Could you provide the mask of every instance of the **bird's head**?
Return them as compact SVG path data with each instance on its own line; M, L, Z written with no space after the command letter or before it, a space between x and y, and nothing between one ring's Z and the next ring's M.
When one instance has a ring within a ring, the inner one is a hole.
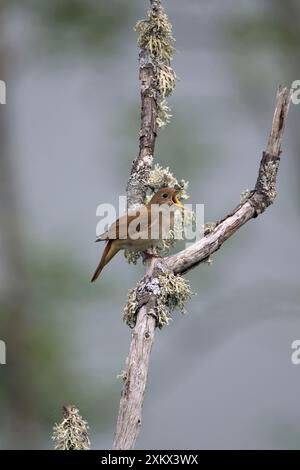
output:
M176 189L165 187L167 188L162 188L160 189L155 193L150 201L149 205L155 204L160 205L166 204L170 206L174 204L180 208L184 208L184 206L180 200L178 196L178 192Z

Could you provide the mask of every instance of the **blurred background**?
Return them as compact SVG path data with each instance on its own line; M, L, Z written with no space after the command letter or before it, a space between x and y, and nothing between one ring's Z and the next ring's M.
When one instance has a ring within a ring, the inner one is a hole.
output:
M51 449L52 425L60 420L62 404L75 404L90 425L93 449L109 448L112 442L121 388L117 375L123 370L131 333L121 319L128 288L135 286L143 271L142 266L128 265L122 254L115 258L96 285L89 282L100 256L100 248L94 244L97 205L103 202L118 203L118 194L124 194L131 163L137 153L140 109L135 21L145 16L149 1L95 0L0 0L0 78L7 83L7 105L0 105L0 338L7 344L7 365L0 366L0 446L4 449ZM175 314L172 324L157 333L152 357L142 427L137 447L148 449L293 449L300 448L300 366L291 365L291 341L300 338L299 248L300 107L291 106L278 181L278 199L266 213L240 230L213 258L213 266L202 265L188 275L195 294L188 305L188 315ZM164 0L164 4L172 22L178 46L174 66L180 80L171 102L174 116L169 126L158 134L156 161L171 168L177 177L190 180L190 203L205 203L205 221L218 220L238 203L241 192L254 186L262 150L266 147L277 86L300 78L300 3L295 0Z

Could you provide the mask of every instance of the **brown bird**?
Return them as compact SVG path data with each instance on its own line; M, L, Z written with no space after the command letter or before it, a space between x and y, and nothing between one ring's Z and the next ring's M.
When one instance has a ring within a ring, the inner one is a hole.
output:
M102 241L106 241L106 245L103 252L102 257L91 280L92 283L97 279L105 265L121 250L127 248L140 251L144 251L157 245L161 239L165 238L174 225L174 213L177 207L184 208L178 197L178 191L172 188L162 188L155 193L149 203L134 210L128 212L113 223L108 230L98 237L96 242Z

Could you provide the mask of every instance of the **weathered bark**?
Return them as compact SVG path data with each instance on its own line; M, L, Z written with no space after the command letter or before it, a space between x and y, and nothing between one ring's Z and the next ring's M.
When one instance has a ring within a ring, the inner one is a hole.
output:
M237 206L231 213L215 224L214 228L199 241L177 254L164 258L157 258L147 259L146 273L139 285L139 301L136 323L133 332L130 350L126 363L126 368L113 449L122 450L133 449L141 426L143 404L147 380L150 354L153 342L157 319L156 314L156 302L159 295L158 274L171 271L175 274L182 274L208 259L210 255L219 249L225 241L247 222L265 211L268 206L273 203L276 196L276 179L279 165L283 133L290 102L290 90L279 88L277 95L275 112L267 148L262 157L255 189L251 191L245 201ZM147 54L141 53L140 57L142 85L142 120L140 138L140 153L133 165L127 188L128 194L128 206L143 203L144 198L145 184L152 164L156 133L156 109L155 70ZM155 0L151 2L153 8L157 8L160 2Z
M132 339L129 354L126 361L126 371L123 379L124 381L117 424L117 429L113 445L113 449L132 449L138 436L141 425L142 410L147 380L150 355L154 339L154 334L156 325L155 302L155 297L152 298L148 297L148 301L142 303L132 335ZM147 268L145 276L151 278L155 261L151 259Z
M214 229L202 239L179 253L165 259L167 266L176 274L181 274L186 272L200 263L208 259L210 255L219 249L226 240L230 237L249 220L265 211L268 206L274 202L276 195L276 179L280 161L281 145L285 123L289 108L290 100L290 90L279 88L276 100L276 104L271 131L266 151L261 159L258 176L254 191L250 192L249 197L227 216L217 223Z
M140 308L135 327L132 334L132 340L128 357L126 363L126 371L120 405L115 437L112 449L131 449L136 441L141 423L142 409L145 391L150 354L154 337L154 332L156 325L156 319L153 313L155 308L148 302ZM127 202L128 208L137 205L143 204L146 192L146 185L152 166L157 128L157 96L155 66L146 50L140 49L139 62L140 67L139 76L141 83L141 124L139 138L139 153L133 164L127 186ZM154 262L148 261L145 275L151 276ZM159 8L161 2L150 0L152 8Z
M140 139L139 154L133 163L129 180L127 186L127 201L128 207L143 204L145 197L145 187L152 165L155 146L156 133L157 127L156 123L157 113L157 105L156 98L157 92L156 88L155 67L147 51L141 49L139 58L140 68L141 92L141 124L139 140Z
M225 241L249 220L264 212L269 205L273 203L276 195L276 180L279 164L284 127L288 112L290 100L290 90L280 88L277 95L275 111L269 141L260 163L260 167L255 189L251 191L247 200L241 204L222 220L216 224L215 228L198 242L177 254L164 258L164 262L169 270L176 274L182 274L208 259L210 255L219 249ZM154 294L141 306L137 315L137 321L133 332L130 352L126 362L126 371L120 406L116 435L113 447L115 449L133 449L141 425L142 409L145 392L150 353L154 339L154 334L156 322ZM161 260L156 258L151 265L152 272ZM150 270L145 273L150 276Z

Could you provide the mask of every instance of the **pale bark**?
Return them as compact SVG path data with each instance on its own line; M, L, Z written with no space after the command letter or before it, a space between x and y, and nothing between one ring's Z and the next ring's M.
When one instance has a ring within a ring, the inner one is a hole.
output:
M269 139L266 150L263 154L260 164L258 176L254 190L250 192L247 198L225 217L210 231L198 242L176 254L165 258L154 258L147 262L146 273L139 285L139 293L140 299L136 323L132 335L130 350L127 360L116 431L113 449L133 449L140 429L142 418L142 410L147 380L150 353L153 344L156 324L156 300L159 293L159 287L157 283L158 276L167 271L171 271L175 274L182 274L208 259L212 253L216 252L228 238L247 222L265 211L268 206L273 203L276 196L276 179L280 160L281 146L285 124L289 108L291 93L289 89L280 87L277 94L275 110ZM142 129L147 128L146 137L141 133L140 153L134 164L128 186L128 201L133 204L142 202L144 192L145 176L151 167L152 159L148 161L148 157L153 155L156 132L155 123L155 116L156 104L154 99L149 101L149 106L145 106L145 97L142 91L142 110L148 115L142 114ZM145 83L148 90L152 82L152 67L145 67L146 74ZM144 159L146 155L146 164Z

